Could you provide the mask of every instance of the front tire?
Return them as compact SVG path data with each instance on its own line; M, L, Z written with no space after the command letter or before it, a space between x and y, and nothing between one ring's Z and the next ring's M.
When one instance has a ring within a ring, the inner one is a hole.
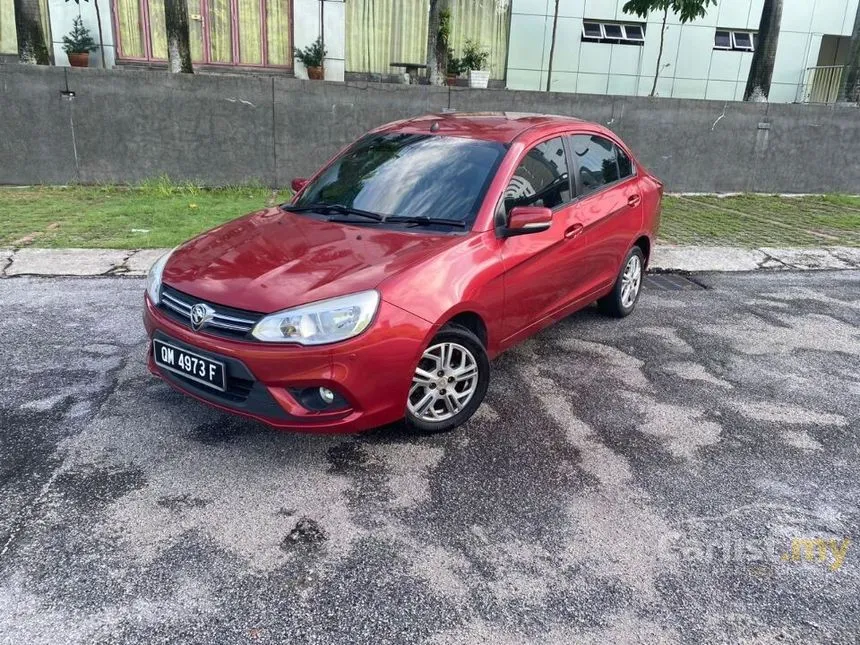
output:
M641 292L641 286L644 275L645 257L640 247L634 246L630 250L625 258L612 290L608 295L598 300L598 307L603 313L613 317L622 318L633 312Z
M475 413L485 397L489 381L489 361L485 348L475 334L463 327L451 325L442 329L433 339L423 353L416 367L406 403L406 421L409 426L424 433L435 433L449 431L464 423Z

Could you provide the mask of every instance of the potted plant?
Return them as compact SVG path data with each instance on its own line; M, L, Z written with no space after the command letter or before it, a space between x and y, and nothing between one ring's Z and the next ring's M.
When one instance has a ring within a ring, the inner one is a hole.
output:
M89 31L83 24L80 16L73 19L73 28L69 35L63 37L63 48L68 57L70 65L74 67L88 67L89 61L89 52L98 48Z
M456 84L456 80L463 71L463 64L461 59L456 56L451 48L448 48L447 53L447 57L446 72L447 76L446 81L448 86L453 86Z
M471 40L467 40L465 44L461 61L463 68L469 72L469 87L476 88L487 88L489 79L489 72L486 68L489 57L489 52L480 48L478 44Z
M309 79L314 80L324 80L324 72L323 63L327 52L323 44L322 38L320 36L316 41L302 50L297 48L295 50L295 56L307 69Z

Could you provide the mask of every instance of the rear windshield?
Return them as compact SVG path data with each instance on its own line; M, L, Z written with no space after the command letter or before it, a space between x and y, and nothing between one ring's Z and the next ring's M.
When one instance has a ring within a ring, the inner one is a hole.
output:
M324 203L341 205L386 215L441 218L462 221L471 226L489 183L506 150L501 143L440 135L405 133L382 133L368 135L358 141L307 187L297 205Z

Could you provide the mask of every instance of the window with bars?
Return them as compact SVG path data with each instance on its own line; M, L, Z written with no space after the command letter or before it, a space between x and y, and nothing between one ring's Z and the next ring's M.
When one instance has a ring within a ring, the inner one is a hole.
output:
M644 45L645 39L645 23L614 23L591 20L583 20L582 41L613 44Z
M746 51L750 52L754 51L758 41L758 36L757 32L722 29L717 29L715 32L714 49L721 50Z

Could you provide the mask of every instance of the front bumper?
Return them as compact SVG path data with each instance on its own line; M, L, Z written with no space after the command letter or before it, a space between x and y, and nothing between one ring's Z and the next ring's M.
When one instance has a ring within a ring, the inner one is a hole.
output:
M306 347L295 345L281 345L235 340L195 331L166 315L145 297L144 322L148 335L225 363L227 375L227 391L222 393L158 367L152 358L151 343L147 361L149 370L179 391L222 410L253 418L280 429L326 433L357 432L396 421L404 417L406 401L413 373L421 353L435 330L434 325L382 300L374 324L360 336L328 346ZM311 410L303 406L294 392L308 387L326 387L338 393L346 402L344 406L332 411Z

